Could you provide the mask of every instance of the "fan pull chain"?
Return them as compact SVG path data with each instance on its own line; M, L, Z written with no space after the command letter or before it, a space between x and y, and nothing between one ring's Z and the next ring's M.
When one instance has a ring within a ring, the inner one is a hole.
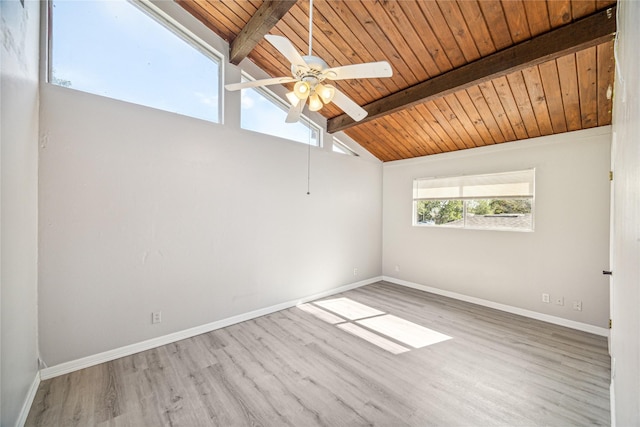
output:
M311 126L309 126L308 150L307 157L307 195L310 195L310 166L311 145L312 133L313 131Z
M312 57L312 32L313 28L312 24L313 20L313 0L310 0L310 4L309 9L310 9L309 16L309 50L308 55Z

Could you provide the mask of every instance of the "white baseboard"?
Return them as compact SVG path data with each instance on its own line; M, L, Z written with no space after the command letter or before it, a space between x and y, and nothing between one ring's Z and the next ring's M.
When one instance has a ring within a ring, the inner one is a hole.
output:
M234 316L224 319L192 328L107 351L42 369L39 377L44 380L72 372L106 362L171 343L235 324L296 306L300 304L353 289L383 280L382 276L378 276L329 290L299 299L293 300Z
M16 427L22 427L26 422L29 412L31 408L37 392L41 380L39 372L37 372L31 385L24 402L18 417L15 424Z
M602 336L608 337L610 333L608 329L545 314L524 309L469 296L453 292L427 286L395 278L387 276L383 276L382 280L392 283L448 297L507 312L539 320L558 325Z

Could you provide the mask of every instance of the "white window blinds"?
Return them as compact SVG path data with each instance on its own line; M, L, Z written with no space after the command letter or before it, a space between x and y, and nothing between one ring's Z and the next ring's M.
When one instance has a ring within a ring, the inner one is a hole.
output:
M426 178L414 180L414 200L478 199L528 198L533 197L534 191L535 169L492 174L437 178Z

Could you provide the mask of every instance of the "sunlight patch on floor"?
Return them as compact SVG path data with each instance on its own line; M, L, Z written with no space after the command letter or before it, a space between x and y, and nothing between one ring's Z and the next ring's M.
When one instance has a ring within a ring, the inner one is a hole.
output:
M310 303L298 305L298 308L306 312L311 314L324 321L331 324L336 324L345 322L345 319L337 316L311 304Z
M385 314L385 313L381 311L360 303L359 303L348 298L339 298L335 299L314 302L314 304L333 312L349 320L355 320L373 316Z
M356 321L356 323L415 348L420 348L451 339L451 337L409 321L389 314Z
M343 297L298 305L298 308L324 321L365 340L381 348L394 354L400 354L412 350L404 345L417 349L451 339L451 337L396 316L391 315L361 303Z
M410 349L387 339L377 334L352 323L343 323L336 326L339 328L363 339L381 348L394 354L398 354L410 351Z

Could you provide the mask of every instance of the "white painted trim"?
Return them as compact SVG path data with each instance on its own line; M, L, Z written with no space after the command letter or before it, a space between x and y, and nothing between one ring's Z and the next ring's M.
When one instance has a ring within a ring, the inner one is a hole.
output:
M611 421L611 427L616 427L615 397L615 378L612 378L610 385L610 399ZM612 365L612 369L613 371L613 367Z
M491 308L558 325L602 336L608 337L610 333L608 329L545 314L482 299L453 292L427 286L395 278L387 276L383 276L383 280L388 282L423 291L456 299Z
M35 377L31 385L24 402L18 417L15 424L16 427L22 427L26 422L29 412L31 408L40 384L41 378L39 373L36 373Z
M302 298L285 302L213 322L133 344L125 346L42 369L40 373L40 379L45 380L130 355L205 333L286 309L314 300L343 292L383 280L381 276L360 281Z

